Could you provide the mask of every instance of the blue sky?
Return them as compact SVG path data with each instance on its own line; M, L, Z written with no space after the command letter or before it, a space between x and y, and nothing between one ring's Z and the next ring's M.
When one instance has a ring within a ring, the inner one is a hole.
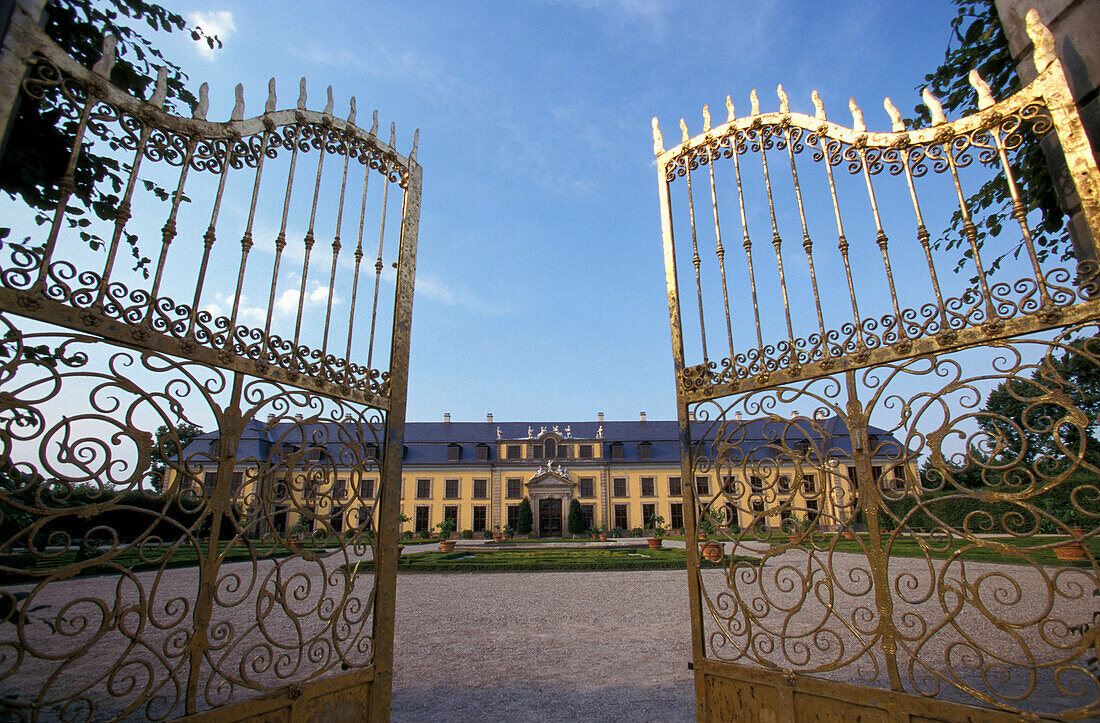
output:
M357 95L361 126L376 107L383 129L396 122L399 149L407 153L414 128L420 128L419 157L424 173L408 414L410 420L479 420L489 411L499 420L545 419L588 420L603 410L609 419L676 416L650 119L658 116L667 141L675 142L681 116L698 133L704 102L722 119L726 94L747 114L749 90L759 88L763 110L776 110L775 85L783 82L794 110L811 113L810 90L817 88L834 120L849 125L848 97L857 97L871 130L890 130L881 99L889 95L906 115L920 99L914 88L942 60L953 10L949 2L776 2L682 3L669 0L527 0L516 2L241 2L214 0L173 5L220 34L225 46L209 53L180 36L164 36L162 46L189 74L194 85L211 83L211 120L229 117L235 83L244 82L247 117L262 109L269 77L276 78L281 107L292 107L302 75L309 79L311 109L322 107L324 85L333 85L338 110Z

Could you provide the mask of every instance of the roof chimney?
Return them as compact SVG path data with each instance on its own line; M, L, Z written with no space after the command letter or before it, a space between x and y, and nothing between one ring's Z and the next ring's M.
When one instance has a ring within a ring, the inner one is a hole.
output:
M822 408L815 411L814 418L817 420L823 420L828 418L828 411Z
M800 416L798 410L793 410L791 415L791 419L796 419Z
M451 417L450 413L444 413L444 423L449 425L450 421L450 417Z
M597 419L598 423L603 423L604 421L604 414L601 410L601 412L598 412Z
M689 418L689 421L693 421L692 422L696 421L695 416L695 412L693 408L691 411L690 409L688 414Z
M735 412L735 420L740 421L742 420L742 414L740 411L736 411L738 412Z
M640 422L645 423L646 421L646 414L644 411L640 412Z
M493 423L493 414L491 413L487 413L486 416L486 422L490 424Z

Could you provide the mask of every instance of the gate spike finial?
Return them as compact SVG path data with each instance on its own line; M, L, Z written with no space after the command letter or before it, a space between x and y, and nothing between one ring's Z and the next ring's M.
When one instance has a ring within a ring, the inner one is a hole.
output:
M789 99L783 88L782 84L778 84L777 89L777 93L780 103L780 112L785 114L790 112L789 107Z
M663 144L663 138L658 123L657 117L652 117L652 129L654 145L653 148L655 156L659 156L665 152Z
M243 120L244 110L244 96L243 83L237 83L235 90L235 104L231 114L230 121L236 121Z
M849 107L853 117L853 130L860 132L866 132L866 127L862 111L855 102L854 97L850 97Z
M117 35L112 33L105 36L103 40L101 57L93 66L92 71L104 78L108 78L115 62L116 52L116 47L118 39Z
M995 104L996 102L992 95L991 89L987 82L983 79L975 68L970 71L968 77L969 83L976 89L978 96L978 106L979 110L983 110Z
M373 111L372 120L372 125L369 132L373 136L377 136L378 126L378 113L377 109Z
M302 77L300 81L300 92L297 104L297 108L300 110L305 110L306 108L307 97L306 82L306 78Z
M750 99L751 115L758 115L760 111L759 108L759 102L756 89L754 87L750 94Z
M208 83L204 82L199 86L199 99L193 111L193 119L205 120L207 111L209 106L208 91Z
M884 107L891 119L893 132L903 132L905 129L904 123L900 113L894 105L889 97L884 98Z
M354 124L356 117L357 112L356 105L356 99L353 95L350 100L350 107L349 114L347 118L347 123L350 125Z
M711 118L709 108L709 106L705 104L703 108L703 112L704 126L703 131L706 132L711 130Z
M414 130L413 146L409 157L411 161L415 162L417 157L418 145L419 130L418 128Z
M150 100L151 105L163 108L167 93L167 69L163 66L158 66L157 71L157 78L154 92Z
M687 143L689 140L689 133L685 121L682 117L680 120L680 127L682 135L682 143Z
M1042 21L1041 16L1035 8L1031 8L1026 15L1026 30L1032 41L1034 47L1033 60L1037 73L1041 75L1056 59L1054 39L1049 29Z
M274 77L269 79L268 88L268 97L265 106L265 113L273 112L276 108L276 82Z
M326 115L331 116L333 111L334 103L333 90L331 84L327 88L327 99L325 108L323 112L325 116Z
M735 108L730 95L727 95L726 98L727 118L727 122L732 122L735 118Z
M947 122L942 106L929 89L926 86L922 91L922 98L930 111L933 125L939 125Z
M815 108L815 116L817 120L823 121L827 120L823 102L817 90L815 88L810 95Z
M391 122L390 135L390 139L389 144L392 149L396 146L395 126L395 122Z

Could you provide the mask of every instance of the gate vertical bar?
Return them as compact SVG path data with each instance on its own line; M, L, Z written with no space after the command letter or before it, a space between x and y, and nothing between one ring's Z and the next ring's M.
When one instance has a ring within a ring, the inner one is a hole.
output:
M403 453L412 312L422 171L416 160L416 143L414 139L402 218L390 360L390 407L387 416L379 521L378 559L376 563L376 587L379 591L376 600L373 638L375 642L375 673L370 710L372 721L389 721L392 690L396 593L397 548L399 533L401 469Z

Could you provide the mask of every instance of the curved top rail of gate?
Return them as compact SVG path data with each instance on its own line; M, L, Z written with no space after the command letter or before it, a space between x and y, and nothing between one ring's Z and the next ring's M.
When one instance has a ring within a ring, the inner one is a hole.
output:
M653 121L654 149L660 167L664 236L671 295L677 286L674 269L694 266L699 328L690 339L702 361L677 370L683 401L695 402L909 357L964 347L1096 316L1097 258L1079 259L1076 276L1062 266L1045 264L1040 239L1034 238L1009 158L1028 135L1042 136L1055 128L1074 180L1096 175L1096 162L1073 106L1048 28L1029 15L1038 78L1009 98L996 103L983 79L971 73L981 110L969 117L949 123L934 96L923 93L934 122L931 127L909 131L888 97L883 104L892 121L892 132L869 132L854 98L850 104L854 124L850 129L827 120L823 103L814 91L815 116L792 112L781 85L778 89L780 112L761 113L754 89L750 116L738 117L727 95L728 121L712 128L709 109L705 106L703 132L692 137L681 119L682 142L666 151L656 117ZM1015 258L1022 263L994 274L979 242L978 209L968 208L968 186L982 165L1005 177L1021 239ZM945 260L933 242L937 214L945 217L957 214L959 256L966 258L970 279L944 272ZM1091 226L1090 250L1100 239L1100 188L1077 188ZM892 313L877 317L864 314L877 295L892 304ZM691 247L674 248L673 227L690 230ZM670 196L678 190L683 196L684 217L674 217ZM752 323L737 329L738 304L752 310ZM718 343L705 320L725 315ZM837 255L822 254L818 239L831 236ZM850 214L852 193L862 197L863 215ZM722 350L720 362L709 354L707 332ZM725 236L719 218L740 218ZM773 299L782 301L782 317L765 308ZM756 242L762 234L772 244L774 258ZM802 248L794 252L784 234L797 236ZM828 219L827 235L813 226L822 216ZM753 214L752 194L766 213ZM731 247L730 236L738 237L744 253ZM820 211L811 209L815 182ZM723 184L735 200L723 204ZM812 167L798 166L808 150ZM898 235L919 243L897 244Z
M37 26L13 27L28 50L23 92L62 114L71 133L68 163L59 185L60 200L42 235L14 245L0 267L0 303L26 316L138 347L155 350L388 410L389 378L384 344L387 334L408 334L407 329L378 329L378 319L391 301L379 300L380 285L412 283L413 254L403 254L391 237L415 237L420 201L420 167L416 160L416 134L408 157L395 150L395 126L391 125L389 143L378 138L377 110L369 132L357 127L354 97L346 119L334 116L331 86L323 112L307 110L306 79L302 78L296 110L276 110L275 80L271 80L264 114L245 119L243 86L236 87L236 103L228 122L209 122L206 83L191 119L165 111L165 75L162 71L150 100L136 99L107 81L114 59L114 38L107 38L102 59L90 70L73 60ZM113 221L105 223L102 271L79 270L90 266L68 257L85 246L70 239L87 223L71 216L74 171L81 149L97 142L114 153L125 175ZM144 231L126 226L158 213L159 241L141 249L152 257L147 273L127 273L117 256ZM159 205L139 194L152 189L141 164L164 186ZM372 291L360 282L363 257L373 269L373 300L359 297ZM341 230L346 223L356 240L352 253L342 252ZM261 249L272 264L262 270L247 262ZM400 203L399 217L387 233L387 209ZM329 253L318 254L313 246L322 239L330 245ZM382 273L388 265L398 270L393 280ZM272 187L266 195L260 185L271 176ZM184 264L202 254L198 269ZM290 282L280 283L280 266Z

